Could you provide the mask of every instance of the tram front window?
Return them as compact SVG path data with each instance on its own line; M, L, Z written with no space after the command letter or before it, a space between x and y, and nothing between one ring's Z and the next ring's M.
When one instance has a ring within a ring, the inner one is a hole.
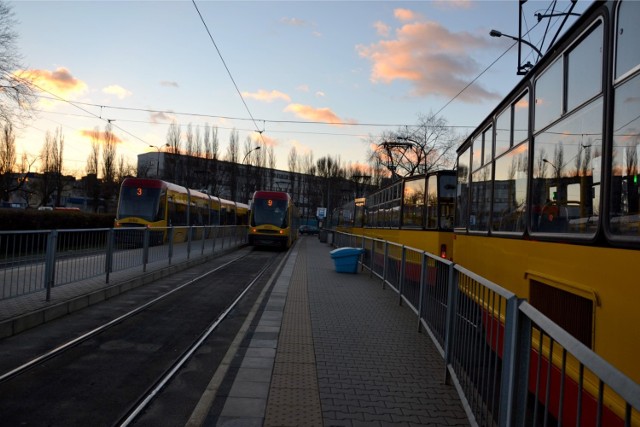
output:
M159 203L161 190L158 188L128 187L123 187L121 190L118 208L117 218L121 219L129 217L135 217L150 221L154 221L158 220L159 210Z
M252 226L267 225L272 225L283 228L287 226L286 222L287 202L283 200L267 200L259 199L254 202L254 211L252 219Z

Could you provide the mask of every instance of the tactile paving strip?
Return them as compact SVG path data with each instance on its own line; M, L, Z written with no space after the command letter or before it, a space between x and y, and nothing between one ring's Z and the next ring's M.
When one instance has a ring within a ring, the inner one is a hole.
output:
M299 251L292 277L284 310L280 335L265 417L264 426L323 426L323 421L318 386L307 289L307 264L306 251ZM301 239L299 244L306 245L305 239Z

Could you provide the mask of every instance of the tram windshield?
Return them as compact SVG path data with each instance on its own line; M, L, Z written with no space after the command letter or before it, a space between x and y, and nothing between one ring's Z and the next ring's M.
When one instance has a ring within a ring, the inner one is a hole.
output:
M117 215L117 219L121 219L129 217L135 217L149 221L155 221L159 220L161 216L160 209L160 203L161 189L157 188L131 187L123 187L120 193L120 197Z
M287 204L287 200L261 199L254 200L251 226L268 225L272 225L283 228L288 226L286 220Z

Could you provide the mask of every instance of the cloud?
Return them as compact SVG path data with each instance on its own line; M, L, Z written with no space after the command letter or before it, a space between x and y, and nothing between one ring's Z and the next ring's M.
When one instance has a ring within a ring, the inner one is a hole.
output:
M84 94L88 88L86 83L74 77L67 68L61 67L54 71L33 69L34 70L22 70L15 73L33 83L42 90L65 99L73 99Z
M159 123L164 124L172 122L175 120L175 116L170 115L165 113L166 112L155 112L150 114L150 118L151 122L157 124Z
M324 97L326 96L324 92L320 91L316 91L315 94L318 97Z
M283 110L286 112L291 112L301 118L309 120L333 124L356 123L352 121L343 120L328 108L315 108L310 106L299 104L290 104Z
M377 34L383 37L388 37L391 31L391 30L390 26L380 21L378 21L373 24Z
M305 84L301 84L303 85L299 85L296 89L299 91L304 92L309 92L309 86Z
M86 138L92 141L96 140L101 143L105 141L105 132L93 129L94 130L88 130L80 130L79 133L82 137ZM123 140L117 137L116 133L111 133L111 138L117 143L121 143Z
M252 98L261 101L270 103L276 100L283 100L287 102L291 102L291 98L286 94L276 90L273 90L269 92L261 89L256 92L252 93L248 92L242 92L242 96L246 98Z
M435 6L439 9L443 10L448 9L471 9L473 6L473 0L437 0L433 2Z
M102 89L103 92L107 94L114 95L119 99L123 99L132 95L133 94L129 91L118 85L111 85Z
M292 18L284 17L280 19L280 22L286 25L291 26L300 27L309 25L307 21L297 18Z
M160 81L160 85L166 87L179 87L178 83L173 81Z
M269 136L266 132L258 133L260 132L254 132L249 135L253 142L263 144L268 147L275 147L279 145L278 140ZM262 157L266 155L266 153L261 153ZM264 150L259 150L262 151Z
M419 20L399 26L393 39L380 41L366 46L361 44L355 47L361 57L369 60L372 64L370 81L375 84L390 84L396 80L410 82L414 96L426 96L430 95L451 98L457 95L478 73L481 67L469 53L489 46L486 38L474 35L468 32L451 32L436 21L428 21L406 9L396 9L395 16L403 22L410 18ZM477 103L487 100L501 99L499 94L488 91L476 84L471 86L459 96L460 100Z
M394 10L394 16L400 21L412 21L416 19L420 16L414 12L408 9L405 9L399 8Z

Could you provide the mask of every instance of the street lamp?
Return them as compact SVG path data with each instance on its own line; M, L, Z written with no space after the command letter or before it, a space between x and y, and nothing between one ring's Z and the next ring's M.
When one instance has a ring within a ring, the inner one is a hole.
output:
M251 152L252 153L253 151L260 150L261 148L261 146L257 146L247 152L244 157L242 163L243 165L245 162L245 161Z
M524 39L506 34L494 29L492 29L489 33L491 37L506 37L516 41L519 43L523 43L528 46L532 48L538 55L538 59L543 56L542 52L534 45L528 41ZM518 69L517 74L520 75L526 74L529 68L534 67L529 61L525 64L521 65L521 58L520 47L518 50Z
M161 147L160 147L153 145L150 144L149 147L154 148L157 150L157 154L156 171L156 178L159 178L159 161L160 157ZM163 146L168 147L169 147L169 144L167 143Z

